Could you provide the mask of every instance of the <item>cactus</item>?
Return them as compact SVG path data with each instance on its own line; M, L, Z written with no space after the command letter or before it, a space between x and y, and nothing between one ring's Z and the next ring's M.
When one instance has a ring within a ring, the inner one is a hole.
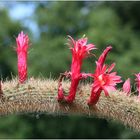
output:
M36 112L41 113L55 114L57 115L66 114L70 115L73 114L77 114L89 116L95 116L104 118L109 119L117 120L124 124L129 126L134 129L140 132L140 104L138 99L137 101L137 97L133 96L127 96L121 91L115 91L115 93L111 93L109 97L107 95L107 97L103 94L101 94L100 99L97 103L96 106L90 106L90 108L87 104L87 100L90 94L91 87L90 83L85 85L81 83L79 89L78 89L76 98L72 104L66 103L59 103L57 100L57 90L58 82L59 81L50 79L46 80L37 79L31 78L24 84L19 84L18 82L18 78L16 79L11 80L13 81L7 81L3 83L2 82L2 87L3 95L0 101L0 115L17 114L32 113ZM64 89L68 92L69 90L70 83L67 81L63 81L63 85Z
M124 124L129 126L134 129L140 132L140 87L140 73L136 74L137 89L139 93L139 96L132 96L130 93L131 88L130 81L126 81L123 86L123 92L116 89L116 85L121 82L121 76L116 76L116 72L110 73L114 66L116 65L112 64L108 69L104 62L106 57L108 53L112 47L108 47L99 58L97 63L97 68L94 74L86 73L81 73L82 60L88 55L90 50L95 49L93 44L87 44L87 38L83 38L75 42L72 38L70 38L75 48L71 48L73 56L71 70L70 72L66 72L57 80L50 79L44 80L31 78L27 80L27 55L28 43L29 39L28 36L21 32L16 39L17 43L18 67L18 77L10 81L0 82L0 115L16 114L35 113L46 113L59 115L62 114L77 114L89 116L94 116L112 119L117 120ZM80 83L79 85L79 81L82 78L87 78L87 76L93 77L94 83L90 83L86 84ZM62 81L64 76L69 77L70 75L70 82L66 81ZM89 96L91 97L89 106L87 103ZM64 95L62 87L62 83L66 92ZM108 95L108 88L112 89ZM106 95L100 93L104 91Z

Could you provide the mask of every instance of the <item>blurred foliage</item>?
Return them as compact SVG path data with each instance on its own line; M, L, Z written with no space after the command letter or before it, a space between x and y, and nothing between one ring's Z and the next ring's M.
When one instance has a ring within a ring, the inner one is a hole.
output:
M14 37L15 33L21 31L18 28L22 27L21 26L18 22L14 22L10 19L8 15L8 11L6 10L0 10L1 21L0 24L0 41L1 39L0 48L0 53L1 51L0 60L0 73L1 77L5 79L7 77L11 78L11 74L13 71L13 69L12 62L9 62L14 60L14 54L12 53L13 49L13 46L15 39ZM9 57L9 53L10 55L10 60Z
M29 77L33 76L37 77L41 76L46 78L50 77L57 78L60 73L70 69L71 59L71 54L67 44L67 35L70 35L76 39L81 37L85 34L88 38L90 43L94 43L98 49L93 51L96 55L95 57L91 57L84 61L83 67L83 71L89 72L93 72L95 67L95 61L107 45L112 45L113 49L107 58L106 63L109 64L115 61L116 65L115 70L122 76L123 80L129 77L131 77L134 82L134 73L140 72L140 62L139 47L140 42L139 38L140 34L140 14L139 10L140 6L140 2L102 2L84 1L78 2L74 1L64 2L45 2L31 2L37 6L36 7L35 12L30 19L36 22L39 28L39 39L34 39L29 29L23 26L22 22L12 20L8 14L8 8L0 9L0 41L1 39L0 48L1 53L0 58L0 72L2 79L11 78L11 73L16 76L17 72L16 59L16 54L14 50L15 42L15 38L21 30L29 33L31 47L29 53L29 59L28 63L29 67ZM28 115L0 117L0 138L140 138L140 135L116 122L109 120L100 119L81 116L55 116L47 115L32 114Z

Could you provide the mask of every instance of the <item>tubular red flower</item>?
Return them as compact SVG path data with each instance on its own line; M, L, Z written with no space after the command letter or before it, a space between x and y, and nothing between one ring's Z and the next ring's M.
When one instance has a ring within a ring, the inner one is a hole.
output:
M131 89L130 78L129 78L124 82L123 87L123 92L127 93L126 94L126 95L130 95Z
M24 83L24 82L27 78L27 52L29 45L28 47L29 40L28 35L26 35L22 32L21 32L16 39L17 45L17 50L16 48L18 60L17 62L18 64L18 69L19 83Z
M92 85L91 95L89 101L88 99L88 104L90 105L94 105L98 102L101 92L104 91L105 95L108 96L109 96L109 91L113 91L117 89L116 88L117 83L123 82L121 81L121 77L116 75L116 72L111 72L113 69L115 65L115 63L113 63L108 69L107 67L104 63L105 60L107 55L112 48L110 45L109 47L107 47L101 55L96 63L96 68L95 72L92 76L94 80L93 84Z
M136 79L138 93L138 98L140 98L140 73L136 74L135 73L136 78L135 81Z
M70 103L72 103L75 97L77 87L79 83L79 82L82 78L86 78L88 76L84 73L81 73L81 68L84 57L85 58L90 54L89 52L94 49L95 49L95 46L92 44L87 44L87 38L82 38L77 41L76 41L71 37L69 35L70 40L70 44L69 48L71 49L72 55L72 59L71 70L68 75L70 76L71 82L69 94L68 96L64 96L63 94L61 81L59 82L58 93L58 100L62 100L62 98L66 101ZM73 46L75 47L72 47Z

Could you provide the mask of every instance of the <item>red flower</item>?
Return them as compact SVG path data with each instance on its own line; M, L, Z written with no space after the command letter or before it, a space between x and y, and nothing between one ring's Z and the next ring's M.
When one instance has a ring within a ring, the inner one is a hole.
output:
M131 89L130 78L129 78L124 82L123 87L123 91L127 94L125 95L129 95L131 91Z
M96 63L96 68L95 73L91 76L94 78L94 82L93 82L91 94L90 98L88 102L89 105L94 104L96 104L99 99L101 93L103 90L106 96L110 95L109 94L109 91L113 91L116 90L116 85L121 82L121 77L116 75L116 72L111 72L113 69L115 65L114 62L108 69L107 67L104 63L105 60L108 53L112 48L113 47L107 47L99 58L97 62Z
M135 73L136 79L135 79L137 83L138 96L139 99L140 97L140 73L136 74Z
M93 44L87 44L87 38L82 38L77 41L76 41L71 37L69 36L71 43L70 47L69 47L71 50L72 54L72 58L71 71L67 73L65 73L65 76L70 76L71 80L71 84L70 88L69 95L65 97L63 94L62 85L61 80L62 82L62 79L60 80L58 90L58 100L63 100L63 99L68 102L70 103L73 102L73 101L75 97L76 91L79 81L80 80L82 79L80 78L86 78L87 76L87 74L83 73L81 73L81 69L82 63L84 58L88 56L89 52L90 51L96 48L94 46ZM75 47L72 47L73 46Z
M18 62L18 71L19 79L19 83L23 83L27 78L27 56L28 44L29 40L28 35L26 35L22 32L21 32L16 39L17 45L17 50L16 48L18 60L17 64Z

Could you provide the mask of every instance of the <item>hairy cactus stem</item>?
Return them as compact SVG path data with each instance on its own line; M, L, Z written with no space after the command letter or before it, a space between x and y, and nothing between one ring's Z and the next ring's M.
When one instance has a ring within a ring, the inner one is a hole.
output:
M85 85L81 84L77 92L76 98L72 104L62 103L61 101L61 103L57 101L57 92L58 80L55 81L50 79L46 80L34 79L30 79L24 84L17 86L18 80L11 80L13 81L8 81L3 83L3 98L6 100L0 100L0 115L16 114L33 113L35 112L40 113L45 113L59 115L64 114L68 114L70 115L75 114L100 117L107 119L111 119L116 120L140 132L140 103L136 96L126 96L124 92L118 91L111 93L110 92L110 97L105 97L105 95L101 94L100 98L96 105L97 106L88 106L87 104L87 100L89 97L91 89L91 84L87 84ZM66 81L63 81L63 86L65 89L65 91L69 91L70 82Z

